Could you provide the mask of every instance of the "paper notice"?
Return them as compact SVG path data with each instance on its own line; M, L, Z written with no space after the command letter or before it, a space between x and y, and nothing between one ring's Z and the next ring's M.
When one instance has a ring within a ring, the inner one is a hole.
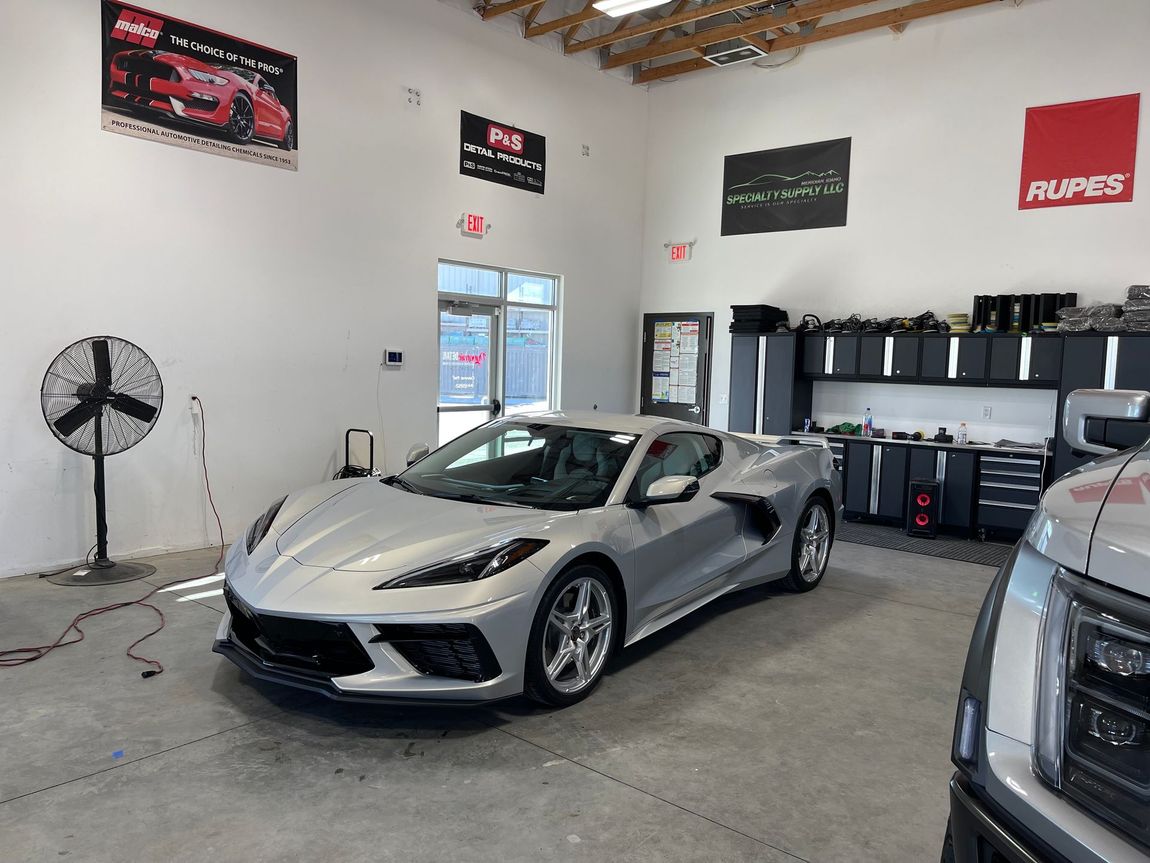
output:
M694 404L696 399L696 387L692 386L683 386L681 385L676 388L678 397L673 400L677 403L686 404Z
M667 402L671 400L671 391L668 372L655 372L652 377L652 382L651 397L653 402Z

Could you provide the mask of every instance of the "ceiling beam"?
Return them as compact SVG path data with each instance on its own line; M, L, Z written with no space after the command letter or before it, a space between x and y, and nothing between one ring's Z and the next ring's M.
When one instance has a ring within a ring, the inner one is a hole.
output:
M657 43L666 36L674 33L672 28L663 27L652 35L647 44L649 45ZM667 17L672 18L684 10L689 4L690 0L678 0L675 6Z
M574 38L585 22L582 21L573 25L565 30L562 36L562 42L565 47L572 42ZM596 0L587 0L581 13L586 13L593 10L593 5Z
M716 2L686 10L686 2L679 2L670 14L617 32L608 33L572 44L564 53L572 53L601 47L621 41L653 33L659 35L660 31L752 5L763 0L718 0Z
M830 39L876 29L948 12L1003 1L999 0L925 0L896 9L857 17L819 27L807 34L793 34L771 40L768 47L773 51L795 48ZM707 68L716 68L701 57L642 70L634 79L634 83L642 84Z
M582 11L540 24L535 24L524 33L527 38L532 38L559 30L578 25L602 16L602 12L589 6Z
M771 26L800 23L832 13L868 4L875 0L812 0L808 3L788 7L785 14L756 16L751 20L715 27L650 46L646 46L613 54L602 65L602 69L610 69L733 39L738 39L745 35L759 33Z
M505 2L488 6L482 10L481 15L484 20L489 20L500 15L519 10L524 8L538 6L547 1L545 0L508 0Z
M533 23L545 4L541 3L530 8L525 14L523 18L523 32L526 33L526 31Z
M739 38L745 43L766 53L771 52L771 43L767 40L759 36L750 34L747 34Z

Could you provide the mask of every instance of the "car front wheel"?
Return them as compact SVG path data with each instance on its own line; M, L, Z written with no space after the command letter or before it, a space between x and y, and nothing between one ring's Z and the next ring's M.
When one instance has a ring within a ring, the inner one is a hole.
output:
M577 703L587 697L598 685L617 638L617 601L612 583L603 571L592 565L578 565L561 574L547 590L535 614L529 639L524 693L530 698L548 706L563 707Z
M233 99L230 111L227 130L228 136L235 144L249 144L254 136L255 126L254 108L249 98L244 93L237 93Z

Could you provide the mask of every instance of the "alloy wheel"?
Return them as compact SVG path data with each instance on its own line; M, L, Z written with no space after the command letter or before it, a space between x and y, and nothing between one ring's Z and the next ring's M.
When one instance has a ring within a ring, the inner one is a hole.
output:
M613 619L610 595L605 587L596 579L585 577L573 581L556 599L548 616L542 647L544 670L551 685L558 691L569 694L578 692L596 680L606 660L611 642Z
M245 141L251 137L254 130L254 111L250 102L238 96L233 99L229 121L232 134L237 138Z
M800 530L800 546L798 566L800 576L807 582L815 582L821 575L825 567L830 548L831 538L829 519L824 507L816 504L810 508L807 518Z

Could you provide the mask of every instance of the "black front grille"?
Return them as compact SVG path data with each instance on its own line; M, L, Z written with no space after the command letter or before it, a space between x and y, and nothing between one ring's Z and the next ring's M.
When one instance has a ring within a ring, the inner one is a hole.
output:
M380 634L372 642L388 642L421 674L480 682L499 677L501 668L490 646L478 628L470 624L376 624Z
M224 596L232 616L231 633L233 640L265 663L328 678L359 674L373 669L374 665L366 651L347 624L283 617L258 613L249 608L225 587Z

